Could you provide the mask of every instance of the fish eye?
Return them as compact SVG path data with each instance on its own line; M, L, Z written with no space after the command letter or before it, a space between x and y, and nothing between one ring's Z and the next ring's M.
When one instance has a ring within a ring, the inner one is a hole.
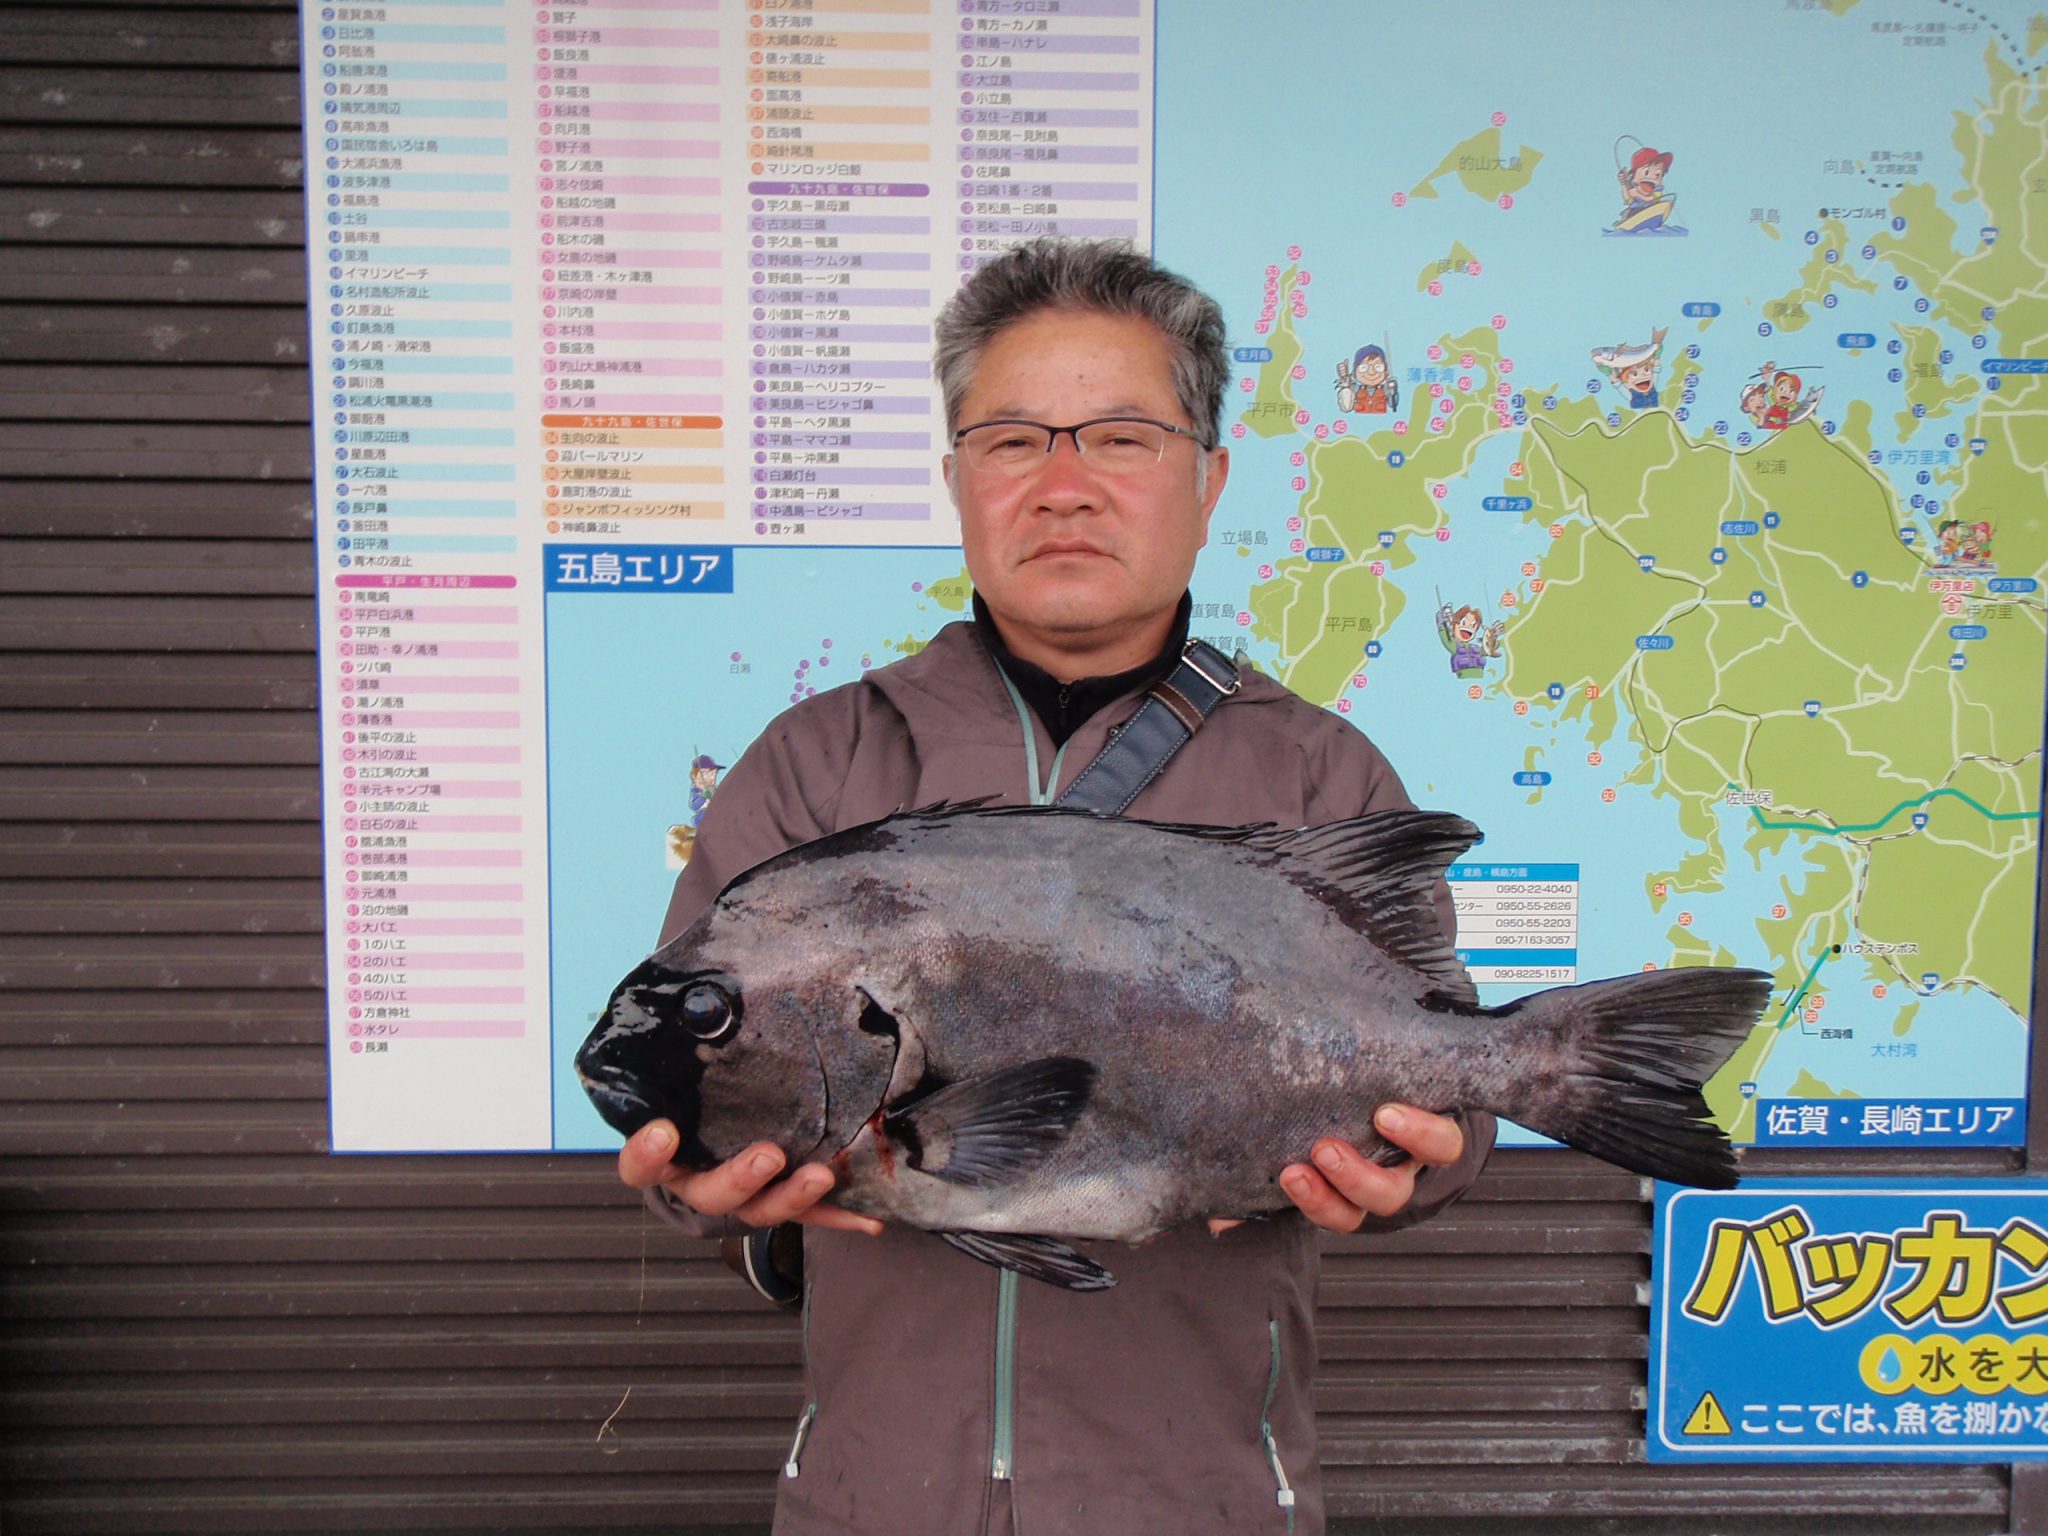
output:
M709 1042L721 1040L739 1026L741 1011L738 997L717 982L704 980L691 985L680 1000L679 1015L684 1028L699 1040Z

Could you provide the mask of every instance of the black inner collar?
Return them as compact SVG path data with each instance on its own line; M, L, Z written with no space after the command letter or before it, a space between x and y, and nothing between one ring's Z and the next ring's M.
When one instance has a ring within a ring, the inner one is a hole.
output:
M1187 642L1192 606L1190 594L1182 594L1165 647L1149 661L1125 672L1062 683L1038 666L1013 654L1004 644L979 593L972 598L974 622L987 650L1046 728L1056 749L1065 743L1076 730L1108 702L1167 677L1178 662Z

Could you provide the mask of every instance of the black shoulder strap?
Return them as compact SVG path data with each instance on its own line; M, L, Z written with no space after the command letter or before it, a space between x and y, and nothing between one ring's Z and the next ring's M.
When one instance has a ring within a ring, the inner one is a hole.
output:
M1236 666L1219 651L1199 639L1190 639L1174 672L1154 687L1133 717L1113 733L1104 748L1056 800L1059 806L1090 810L1103 815L1120 815L1159 772L1223 699L1237 692L1242 683Z

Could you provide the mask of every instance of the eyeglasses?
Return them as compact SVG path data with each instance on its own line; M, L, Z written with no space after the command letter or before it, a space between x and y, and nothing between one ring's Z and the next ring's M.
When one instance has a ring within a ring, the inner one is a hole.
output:
M1180 435L1205 448L1198 434L1165 422L1135 417L1108 417L1060 427L1022 419L997 419L957 430L951 441L969 467L977 471L1014 477L1030 474L1053 450L1058 436L1070 435L1080 456L1094 469L1107 473L1131 473L1151 469L1161 461L1169 437Z

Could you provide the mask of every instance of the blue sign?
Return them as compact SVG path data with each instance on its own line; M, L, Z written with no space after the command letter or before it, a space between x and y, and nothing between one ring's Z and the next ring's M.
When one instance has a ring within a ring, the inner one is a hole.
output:
M1345 553L1341 547L1329 546L1310 546L1305 551L1306 559L1312 562L1324 563L1342 561Z
M1990 1462L2048 1458L2048 1181L1758 1180L1728 1192L1658 1186L1653 1244L1647 1456L1651 1462L1893 1461ZM2018 1121L2018 1106L1971 1101L1981 1115L2003 1107ZM1807 1100L1798 1107L1831 1114L1839 1105Z
M545 555L544 590L548 592L592 592L693 594L734 592L732 546L615 545L550 545Z

